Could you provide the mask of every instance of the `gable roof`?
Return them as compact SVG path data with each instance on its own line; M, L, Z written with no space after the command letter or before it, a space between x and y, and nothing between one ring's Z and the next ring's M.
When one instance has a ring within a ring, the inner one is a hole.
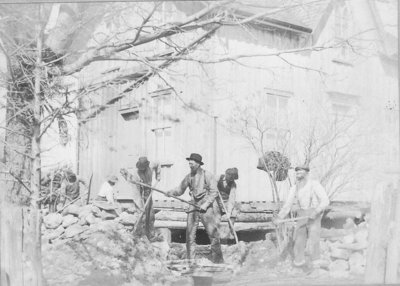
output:
M298 32L311 34L318 26L324 14L332 0L267 0L242 0L232 4L229 6L234 12L234 16L241 19L259 14L264 14L264 15L252 21L252 23L269 26L279 27L283 29L287 29ZM193 6L194 2L190 1L186 2L178 2L175 4L179 10L183 11L186 13L193 13L195 9L202 9L206 4L197 2L195 6Z
M246 0L237 5L237 11L243 11L254 14L265 12L268 14L263 19L272 19L295 26L300 27L307 31L311 32L315 29L319 22L323 13L328 7L330 0L274 0L270 1L256 0Z

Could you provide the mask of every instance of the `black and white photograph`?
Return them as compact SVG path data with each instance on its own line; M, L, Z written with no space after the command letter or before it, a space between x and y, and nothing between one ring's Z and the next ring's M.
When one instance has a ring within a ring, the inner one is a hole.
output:
M222 0L206 1L8 0L0 0L0 286L235 286L294 285L400 285L400 145L398 0Z

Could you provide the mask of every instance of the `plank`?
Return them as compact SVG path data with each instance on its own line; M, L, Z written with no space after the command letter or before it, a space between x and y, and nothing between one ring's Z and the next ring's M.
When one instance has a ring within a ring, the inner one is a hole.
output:
M371 202L371 218L369 226L369 234L368 232L369 243L367 251L367 261L365 271L365 282L372 284L384 284L385 274L386 252L388 237L388 230L390 219L390 213L391 195L391 187L385 184L381 184L373 193L373 196Z
M268 222L252 223L236 222L234 226L235 231L246 231L267 230L274 229L275 227L272 223ZM186 221L166 221L156 220L155 223L155 227L158 228L181 229L186 229ZM227 223L222 221L221 226L224 227L229 227ZM199 225L199 229L204 229L204 227L200 221Z
M237 222L266 222L271 221L272 215L273 214L263 213L239 213L236 219ZM186 221L187 217L187 213L183 212L164 210L162 210L156 214L156 220L181 221ZM222 221L227 221L227 220L226 216L222 216Z

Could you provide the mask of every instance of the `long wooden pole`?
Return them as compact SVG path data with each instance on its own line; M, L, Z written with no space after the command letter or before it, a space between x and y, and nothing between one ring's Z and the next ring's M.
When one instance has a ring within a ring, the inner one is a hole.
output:
M32 161L31 172L32 170L31 181L32 199L31 203L33 210L32 218L34 225L32 229L34 236L33 240L34 242L32 254L34 274L31 282L33 286L43 286L43 274L41 252L41 221L40 204L39 200L41 187L41 140L40 133L41 135L42 96L41 94L42 90L41 86L42 76L42 60L43 38L43 28L41 22L41 5L37 6L38 11L37 15L36 34L36 60L34 72L34 80L33 109L33 124L32 149Z
M236 233L232 222L230 218L230 215L227 210L224 203L221 195L219 191L218 190L218 195L219 197L224 210L227 216L227 221L233 235L235 240L236 244L238 244L238 238Z
M89 204L91 189L92 180L93 176L93 173L92 173L90 178L89 181L88 188L88 192L86 201L86 205Z
M167 195L167 193L166 192L151 186L134 180L130 180L130 182L138 185L144 187L148 188L160 193L165 194L163 195L168 196L176 199L180 201L195 207L196 209L200 209L200 207L199 206L195 204L185 200L173 195Z

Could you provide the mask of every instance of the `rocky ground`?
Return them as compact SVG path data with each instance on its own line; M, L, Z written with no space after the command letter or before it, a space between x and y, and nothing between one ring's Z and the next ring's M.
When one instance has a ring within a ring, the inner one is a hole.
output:
M60 214L56 213L45 215L43 226L43 259L44 275L49 286L68 285L105 285L109 286L118 285L130 286L153 285L194 285L190 273L181 274L187 272L185 260L185 245L180 243L170 243L163 241L150 243L145 237L133 236L132 230L138 219L138 213L125 211L118 215L92 205L81 207L71 205ZM304 284L320 284L361 283L365 265L365 254L367 243L367 224L363 223L357 226L350 219L343 229L323 229L321 242L322 258L319 268L296 269L292 267L290 254L284 259L279 256L274 239L273 234L267 234L265 240L247 243L241 241L238 245L223 246L225 265L220 266L220 271L213 275L214 285L228 285ZM198 252L203 258L199 260L200 270L205 270L211 263L206 259L210 254L209 246L198 246Z

